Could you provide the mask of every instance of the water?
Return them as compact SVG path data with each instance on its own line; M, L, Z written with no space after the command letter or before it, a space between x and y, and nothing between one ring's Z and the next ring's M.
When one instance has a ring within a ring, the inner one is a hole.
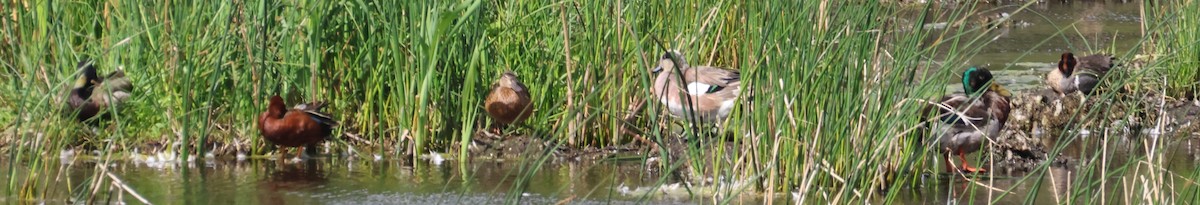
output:
M1054 68L1061 54L1065 52L1072 52L1078 55L1087 55L1101 53L1122 56L1128 51L1137 48L1142 37L1140 9L1140 0L1135 3L1125 3L1110 1L1046 1L1029 7L1021 12L1015 12L1025 2L1018 2L995 5L981 4L977 14L965 22L972 26L979 26L984 16L995 16L1007 13L1010 19L1007 23L984 35L983 40L994 39L992 43L980 48L979 52L972 58L967 60L966 65L986 66L997 73L997 79L1010 89L1015 90L1039 89L1045 87L1043 80L1046 73ZM947 24L944 19L949 18L943 15L940 21L932 20L926 23L928 29L941 30L933 25ZM948 87L961 90L961 85ZM952 85L954 79L946 81Z
M242 161L230 160L202 159L198 162L170 162L164 163L134 160L105 163L109 172L148 201L169 204L496 204L503 203L528 167L526 163L514 161L473 161L462 167L452 161L437 165L422 161L415 167L406 162L394 160L349 160L345 158L316 158L304 161L254 159ZM640 194L621 192L621 187L653 187L660 176L647 174L639 162L576 162L572 163L548 163L531 176L520 199L523 203L552 204L560 201L575 204L690 203L694 201L670 197L653 197ZM48 191L44 199L24 202L61 203L81 192L91 190L87 186L98 169L99 162L90 160L61 161L52 159L39 174L45 181L37 181L39 189ZM110 191L100 195L101 199L119 197L128 202L137 202L136 198L111 187L112 181L105 177L101 190ZM32 173L20 173L20 179L28 179ZM17 170L30 170L27 165L17 165ZM3 199L4 202L21 201L16 199Z
M944 174L930 175L919 186L904 188L897 201L908 204L972 204L976 203L1025 204L1029 201L1039 204L1079 203L1083 201L1117 204L1132 203L1124 200L1129 198L1144 200L1142 196L1157 196L1154 190L1171 190L1197 186L1194 182L1197 172L1197 141L1192 134L1147 134L1131 137L1117 136L1101 137L1102 130L1096 130L1083 138L1063 146L1062 158L1071 159L1067 164L1055 164L1032 174L1026 172L1000 173L968 179ZM1141 1L1130 3L1118 1L1045 1L1008 17L1010 23L985 34L984 40L995 39L987 46L979 48L978 54L967 60L966 65L985 66L993 70L998 81L1011 90L1026 91L1045 89L1044 76L1055 67L1060 55L1065 52L1086 55L1101 53L1123 57L1128 52L1139 53L1140 41L1143 37L1140 12ZM995 5L983 5L976 17L1006 13L1013 14L1023 2ZM963 90L959 79L946 79L946 88L952 92ZM924 28L940 31L947 22L929 21ZM1082 186L1094 188L1083 193L1070 189ZM1162 181L1147 176L1159 176ZM1088 197L1072 198L1079 195ZM1182 202L1193 200L1184 198Z
M993 202L1000 204L1025 204L1030 196L1036 204L1062 204L1080 203L1084 200L1094 203L1103 200L1110 204L1128 204L1140 201L1124 201L1130 196L1136 200L1151 200L1141 198L1145 191L1159 190L1164 192L1196 185L1195 178L1198 174L1197 151L1199 140L1195 138L1157 142L1153 141L1170 139L1147 135L1133 139L1118 137L1107 139L1092 134L1071 144L1055 145L1063 147L1060 159L1071 159L1055 161L1041 171L1025 172L1019 171L1010 173L998 170L978 176L965 178L948 174L928 174L917 186L902 188L897 201L904 203L931 204L969 204ZM1080 187L1100 188L1087 190L1087 194L1076 193ZM1072 198L1076 195L1105 198ZM1176 198L1184 202L1194 200ZM1162 177L1157 180L1153 176Z

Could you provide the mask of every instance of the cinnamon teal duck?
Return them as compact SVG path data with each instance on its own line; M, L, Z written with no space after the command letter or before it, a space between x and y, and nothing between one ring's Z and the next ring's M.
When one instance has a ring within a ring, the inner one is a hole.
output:
M303 154L303 150L305 146L310 147L320 142L330 136L333 128L339 124L327 114L320 111L326 104L319 102L308 104L299 104L290 109L286 108L281 97L277 96L272 96L269 100L267 110L261 114L258 120L258 125L261 135L270 143L287 148L288 147L300 147L300 153Z

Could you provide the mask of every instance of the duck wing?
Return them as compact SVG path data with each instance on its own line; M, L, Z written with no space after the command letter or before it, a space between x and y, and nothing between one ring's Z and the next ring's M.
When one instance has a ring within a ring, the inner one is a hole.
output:
M1097 78L1104 76L1114 65L1115 57L1113 57L1108 55L1098 54L1086 56L1079 58L1077 68L1078 75L1091 75Z
M967 125L968 121L976 126L984 126L987 121L989 113L987 105L972 101L977 101L977 99L972 99L965 95L959 93L955 93L942 98L938 105L931 105L925 109L926 117L933 113L937 113L937 117L941 123L956 125Z
M740 72L734 70L730 70L707 66L698 66L685 69L682 76L687 85L689 93L696 94L700 94L715 93L729 87L735 87L740 85Z
M1001 96L1001 95L994 92L987 92L986 94L989 99L988 111L989 111L992 117L996 118L1000 129L1003 129L1003 127L1006 123L1009 114L1011 110L1011 104L1008 97Z
M131 91L133 88L131 81L126 78L124 72L119 70L113 72L98 83L91 94L90 98L102 107L115 104L118 104L127 100L131 95Z
M303 103L295 105L293 109L301 111L307 114L314 120L322 124L329 126L337 126L339 123L335 120L328 114L320 111L320 110L324 108L327 104L323 102L315 102L311 103Z

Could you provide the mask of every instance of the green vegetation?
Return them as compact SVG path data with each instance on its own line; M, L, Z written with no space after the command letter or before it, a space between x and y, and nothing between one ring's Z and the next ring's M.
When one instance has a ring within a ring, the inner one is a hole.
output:
M1200 5L1191 1L1173 1L1148 5L1151 15L1146 17L1152 22L1166 22L1168 26L1161 27L1161 31L1151 40L1150 44L1155 54L1161 54L1154 57L1154 62L1166 71L1168 92L1171 96L1195 99L1200 90L1200 50L1196 46L1200 41L1200 12Z
M938 153L924 148L915 131L921 122L917 110L946 92L944 84L968 65L968 60L993 39L989 27L962 23L977 18L973 2L950 8L937 5L840 1L689 1L684 3L656 1L366 1L257 1L157 2L121 1L34 1L5 3L16 8L0 12L0 81L0 122L6 122L0 141L8 159L36 167L68 146L109 152L128 152L155 142L185 158L211 152L220 155L269 153L272 149L260 137L255 123L271 95L281 95L289 105L304 101L327 101L327 111L343 122L332 152L359 155L411 156L437 151L458 151L463 156L473 135L490 124L481 104L493 81L505 70L515 71L531 90L536 111L523 126L510 127L508 134L550 139L571 147L599 147L634 143L634 133L658 143L680 137L705 139L689 150L690 161L664 164L669 171L683 163L696 164L689 174L746 180L765 195L799 191L801 201L837 203L898 200L910 192L875 192L917 187L922 173L940 166L925 162ZM681 126L650 96L651 68L663 51L653 38L662 39L665 47L682 50L690 63L740 69L747 99L720 129L729 140L714 140L706 126ZM1146 3L1151 16L1144 29L1157 32L1146 39L1152 57L1145 70L1129 71L1111 79L1113 87L1160 83L1146 72L1164 71L1171 96L1195 96L1200 78L1198 40L1200 6L1193 2ZM1068 196L1075 202L1130 200L1134 203L1195 200L1198 192L1194 180L1174 188L1174 175L1140 169L1147 155L1118 165L1086 164ZM75 62L90 56L103 74L121 67L136 86L130 103L113 111L114 118L96 127L81 124L60 113L62 98L75 80ZM1135 196L1104 195L1115 182L1093 183L1092 178L1121 177L1148 172L1154 183L1129 188L1129 193L1155 193ZM5 190L20 190L20 198L40 198L36 172L19 180L13 169ZM118 183L103 169L97 169L95 184ZM927 22L954 22L960 25L938 30L923 28ZM1047 172L1043 168L1021 182L1039 184ZM1075 141L1078 134L1062 133L1063 141ZM1100 115L1095 109L1076 118ZM1101 97L1115 100L1117 91ZM90 186L73 193L88 194ZM1131 60L1133 51L1120 57ZM733 160L717 158L729 154Z

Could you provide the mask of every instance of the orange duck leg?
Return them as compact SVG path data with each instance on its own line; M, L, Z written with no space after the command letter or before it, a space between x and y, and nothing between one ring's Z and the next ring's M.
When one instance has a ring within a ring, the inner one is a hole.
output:
M971 167L965 157L966 153L960 150L957 155L958 155L960 160L962 163L963 170L967 172L974 173L980 173L985 172L988 170L981 168Z
M325 105L321 103L307 104L300 104L292 109L287 109L284 105L282 98L278 96L271 97L266 111L260 115L258 123L261 134L268 141L283 148L292 147L301 147L301 156L303 153L302 147L319 143L331 134L333 126L338 124L326 114L319 111Z
M952 164L952 160L948 154L946 159L944 161L946 166L946 170L952 172L959 170L970 173L978 173L987 172L987 170L982 168L973 167L969 165L965 157L966 153L960 150L955 151L954 155L957 155L962 165L962 169L958 169Z

